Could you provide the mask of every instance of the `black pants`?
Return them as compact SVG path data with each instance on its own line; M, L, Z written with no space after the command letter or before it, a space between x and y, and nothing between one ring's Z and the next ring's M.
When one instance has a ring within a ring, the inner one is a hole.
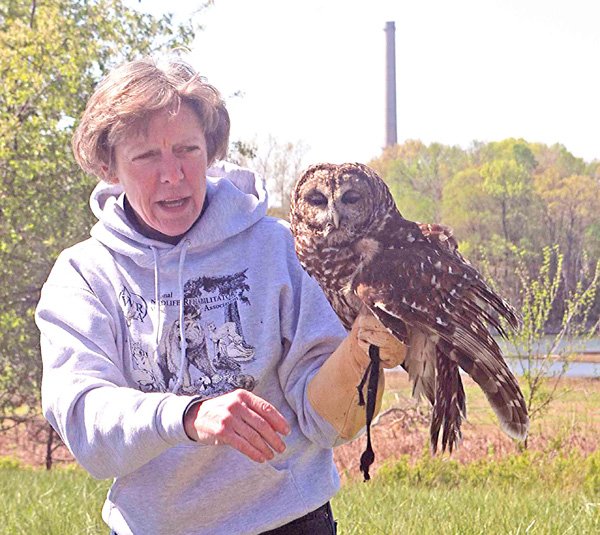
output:
M263 533L262 535L335 535L337 531L330 504L329 502L313 511L278 528ZM117 535L114 531L110 531L110 535Z
M330 504L329 502L324 505L300 518L296 519L285 525L263 533L262 535L335 535L337 531Z

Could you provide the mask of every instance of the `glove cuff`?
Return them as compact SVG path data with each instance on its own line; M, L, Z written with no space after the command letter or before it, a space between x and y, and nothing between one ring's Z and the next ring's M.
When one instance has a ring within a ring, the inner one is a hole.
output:
M341 439L346 440L353 438L366 424L364 407L358 405L359 396L357 388L371 360L358 343L356 324L346 338L325 362L317 373L310 381L307 391L308 399L315 411L335 428ZM384 374L381 372L378 387L376 409L375 413L379 412L384 385Z

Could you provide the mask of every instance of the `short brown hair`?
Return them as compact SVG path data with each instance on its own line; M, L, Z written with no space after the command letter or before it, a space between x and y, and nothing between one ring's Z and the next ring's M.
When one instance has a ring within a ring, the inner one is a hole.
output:
M113 70L100 82L88 102L80 122L73 136L72 145L75 158L83 170L105 180L111 181L105 170L114 171L114 147L126 135L145 121L155 112L165 109L175 113L183 103L189 104L197 114L203 127L207 146L208 165L227 154L230 125L229 115L218 91L197 74L193 68L177 55L156 58L146 57L128 62Z

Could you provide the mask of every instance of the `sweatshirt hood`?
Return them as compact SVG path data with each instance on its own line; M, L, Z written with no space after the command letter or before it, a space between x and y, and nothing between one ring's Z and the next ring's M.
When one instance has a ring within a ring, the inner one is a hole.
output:
M249 170L227 162L219 162L207 170L207 189L205 203L206 207L199 219L177 245L173 245L147 237L135 230L129 222L125 212L123 187L119 184L99 183L92 193L90 201L91 208L98 221L91 230L91 235L111 250L129 257L142 267L151 267L155 262L155 255L166 256L173 254L179 255L180 249L185 246L189 251L201 251L209 249L238 234L252 226L266 215L267 207L267 194L263 178Z

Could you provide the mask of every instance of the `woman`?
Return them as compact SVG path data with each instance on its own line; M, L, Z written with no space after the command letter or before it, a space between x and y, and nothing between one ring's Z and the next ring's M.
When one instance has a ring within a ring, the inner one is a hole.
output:
M61 253L43 289L36 317L42 336L43 373L42 398L45 415L77 459L95 478L115 478L103 508L103 517L115 534L129 534L282 533L335 533L328 501L340 486L330 448L357 435L365 416L356 403L356 386L368 364L367 343L377 342L389 367L401 362L404 348L362 316L347 336L315 282L300 269L287 225L266 215L266 194L261 181L252 172L224 164L208 168L226 153L230 120L219 94L178 57L157 61L146 57L113 70L100 84L90 100L73 139L74 155L83 169L102 178L90 201L98 221L91 231L91 238ZM214 338L224 327L235 344L236 352Z

